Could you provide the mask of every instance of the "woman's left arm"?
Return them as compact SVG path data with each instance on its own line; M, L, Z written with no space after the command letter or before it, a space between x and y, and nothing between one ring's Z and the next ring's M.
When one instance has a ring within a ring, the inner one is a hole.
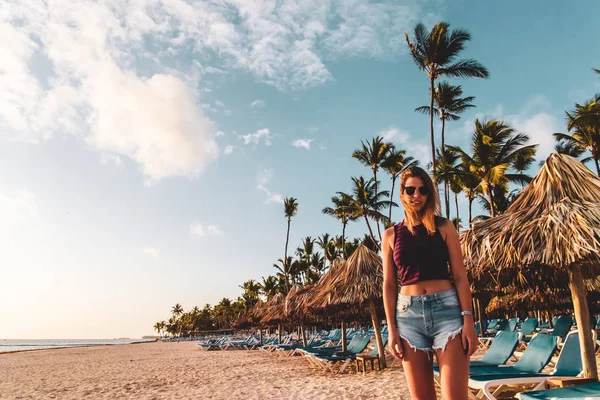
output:
M461 307L461 311L466 311L470 313L463 316L463 320L462 343L469 357L476 351L478 344L478 340L474 325L474 319L472 307L472 296L461 249L459 235L451 221L447 220L442 226L445 234L444 237L448 250L450 267Z

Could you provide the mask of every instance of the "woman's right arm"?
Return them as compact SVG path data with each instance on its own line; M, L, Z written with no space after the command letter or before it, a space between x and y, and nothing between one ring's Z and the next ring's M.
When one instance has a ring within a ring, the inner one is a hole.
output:
M397 275L397 270L393 260L394 227L385 230L382 240L383 281L383 298L384 306L387 322L390 348L393 356L401 360L402 358L402 349L396 323L396 305L398 292Z

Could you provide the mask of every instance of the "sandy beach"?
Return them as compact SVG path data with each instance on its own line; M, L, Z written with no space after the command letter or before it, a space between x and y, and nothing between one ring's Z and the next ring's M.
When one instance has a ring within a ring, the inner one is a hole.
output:
M121 398L144 399L292 399L308 398L319 399L410 399L399 362L382 372L362 374L346 373L335 376L310 367L307 361L299 357L284 357L260 351L199 351L194 342L169 343L152 343L33 351L0 355L0 368L2 375L0 382L0 399L110 399Z

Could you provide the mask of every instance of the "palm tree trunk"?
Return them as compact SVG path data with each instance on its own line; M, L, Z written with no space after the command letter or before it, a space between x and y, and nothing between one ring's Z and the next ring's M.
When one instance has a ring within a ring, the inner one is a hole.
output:
M363 214L364 217L369 231L371 237L373 241L377 247L379 250L380 248L380 247L376 239L375 239L367 217L366 214Z
M378 190L377 185L376 170L373 171L374 175L374 181L375 195L375 199L377 199ZM377 220L375 220L377 228L379 239L381 243L382 240L381 232L380 230L379 221Z
M345 231L347 223L348 222L343 222L342 237L342 252L345 260L346 256L346 252L345 239Z
M433 72L434 71L430 71L430 137L431 145L432 163L432 167L433 167L432 171L436 172L435 148L434 132L433 121L433 114L434 92L435 76ZM435 177L434 180L435 183Z
M445 181L444 184L444 195L446 211L446 218L450 220L450 208L449 189L449 185L447 181ZM442 162L444 163L446 162L445 157L444 149L445 141L445 119L441 118L442 123L441 132L441 148Z
M287 251L289 239L289 235L290 227L291 218L288 218L288 223L286 239L285 250L284 256L284 260L287 260Z
M493 198L493 190L491 186L488 186L488 192L490 203L490 213L492 218L495 217L495 208Z
M395 184L395 182L396 176L392 175L392 183L390 195L390 202L394 201L393 200L393 195ZM391 221L392 210L392 206L390 203L389 210L389 220Z
M456 214L457 226L457 231L459 228L459 215L458 198L458 194L456 193L454 193L455 203Z
M472 222L472 203L474 199L474 197L470 197L468 198L469 204L468 208L469 214L468 218L469 224L469 228L471 228Z
M579 337L581 345L581 355L583 363L583 369L584 377L598 380L598 375L594 349L595 345L593 340L590 328L590 315L586 297L586 293L580 264L574 264L569 271L569 281L577 324L579 328Z
M374 301L371 296L369 299L369 307L375 334L376 342L378 350L380 369L386 368L385 349L383 345L380 328L379 319L377 315Z
M449 187L449 183L445 181L444 184L444 195L446 214L446 218L449 219L450 219L450 198Z

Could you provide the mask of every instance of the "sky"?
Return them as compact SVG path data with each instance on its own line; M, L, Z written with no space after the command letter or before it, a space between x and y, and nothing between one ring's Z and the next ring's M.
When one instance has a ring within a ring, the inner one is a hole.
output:
M0 322L0 338L96 338L139 337L153 333L153 323L169 318L171 306L180 302L185 310L241 295L240 283L274 274L273 263L283 257L287 225L282 202L285 197L297 197L300 209L291 222L290 251L299 246L303 237L341 234L341 224L320 212L338 191L350 192L352 176L372 176L369 170L350 157L363 141L381 135L426 165L429 153L429 118L413 110L428 103L428 79L409 56L403 35L421 21L429 27L442 20L471 33L471 39L461 57L478 59L490 71L490 80L453 79L478 106L447 126L447 143L467 147L475 118L504 119L538 146L537 160L544 160L554 148L553 132L565 132L564 111L600 92L600 79L591 69L600 67L597 21L600 3L590 0L576 3L537 1L480 2L432 0L423 1L241 0L188 1L178 0L39 0L0 0L0 177ZM361 222L348 225L348 237L362 237L367 228ZM467 215L466 201L460 198L460 214ZM381 184L388 190L392 181L384 174ZM401 207L391 217L396 223L402 219Z

